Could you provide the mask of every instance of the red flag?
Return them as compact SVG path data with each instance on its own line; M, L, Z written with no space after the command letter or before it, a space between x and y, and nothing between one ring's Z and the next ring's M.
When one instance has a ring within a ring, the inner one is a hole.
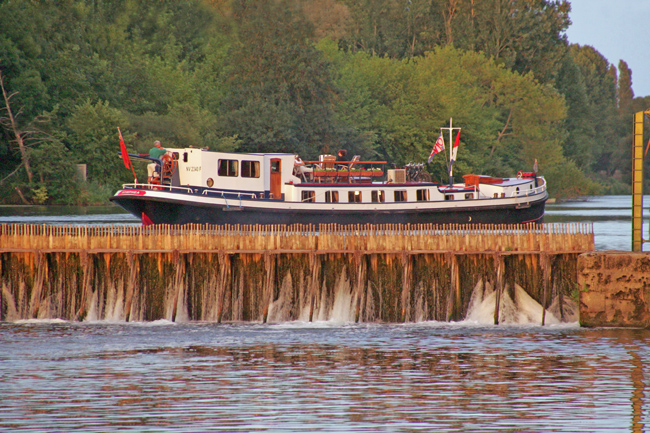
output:
M144 213L146 212L142 212L142 225L146 227L154 224L150 218Z
M457 152L459 143L460 135L460 129L459 129L453 146L451 156L451 160L454 161L456 160Z
M441 133L434 145L431 153L428 159L428 163L430 163L435 155L443 150L444 150L444 142L442 133Z
M126 168L130 168L132 167L130 159L121 132L120 128L118 126L118 132L120 141L121 153L124 163Z

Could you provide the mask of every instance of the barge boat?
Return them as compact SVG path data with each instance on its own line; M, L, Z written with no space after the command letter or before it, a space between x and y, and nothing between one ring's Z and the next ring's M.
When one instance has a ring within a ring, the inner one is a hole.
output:
M185 224L189 223L228 224L314 224L329 223L350 224L423 223L446 224L511 224L542 223L548 197L545 179L535 173L520 173L514 178L498 178L475 175L465 175L462 182L436 183L415 164L399 169L387 169L386 161L362 161L356 156L349 161L338 161L332 155L322 155L318 161L301 161L296 155L288 153L226 153L194 148L168 149L162 160L156 160L159 169L144 183L125 184L110 200L142 219L143 224ZM128 155L133 158L152 159L144 155Z

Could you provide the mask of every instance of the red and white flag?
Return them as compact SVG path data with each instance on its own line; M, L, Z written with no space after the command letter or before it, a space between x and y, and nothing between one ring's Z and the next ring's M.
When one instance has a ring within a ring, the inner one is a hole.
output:
M451 155L451 161L456 161L456 159L458 148L460 136L460 130L459 130L456 137L452 150Z
M430 163L435 155L440 152L444 150L444 142L442 132L434 144L434 145L431 153L428 159L428 163Z
M459 142L460 136L460 130L459 128L455 141L451 150L449 168L449 176L451 177L453 174L453 166L456 160Z

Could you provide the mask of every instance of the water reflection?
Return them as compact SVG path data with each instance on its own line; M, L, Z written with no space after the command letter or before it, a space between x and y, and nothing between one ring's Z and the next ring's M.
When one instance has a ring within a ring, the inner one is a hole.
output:
M0 206L0 224L32 224L75 225L111 224L122 225L140 225L141 221L130 214L126 213L123 209L115 205L107 205L105 206Z
M648 373L641 360L649 357L650 331L586 330L575 327L480 327L431 323L409 326L304 324L282 325L210 325L206 324L154 326L95 324L8 324L0 326L0 367L1 381L0 429L92 431L120 429L142 431L550 431L643 431L649 411L644 392Z

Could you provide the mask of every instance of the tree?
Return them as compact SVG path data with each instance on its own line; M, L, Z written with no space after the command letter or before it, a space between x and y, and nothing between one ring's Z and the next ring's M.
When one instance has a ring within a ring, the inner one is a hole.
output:
M336 142L336 132L333 120L332 102L336 92L331 79L329 66L311 42L312 28L295 2L287 0L282 1L266 0L262 1L240 0L233 4L234 16L238 26L239 43L232 47L227 63L229 74L227 80L228 88L221 107L223 136L239 136L242 151L298 152L306 156L315 156L318 150Z
M584 78L579 68L574 61L571 55L567 53L557 74L556 87L563 96L567 105L567 115L565 120L566 138L563 148L565 156L575 163L580 169L589 171L595 159L593 143L596 139L595 130L593 122L593 110L588 97Z
M593 185L578 168L564 157L562 145L565 135L563 128L566 110L563 98L551 87L539 84L531 74L523 75L512 72L482 55L449 47L438 49L421 58L400 61L374 57L363 53L347 54L337 51L331 47L323 47L328 57L341 73L337 83L344 100L335 107L339 115L343 112L347 121L363 133L373 138L375 151L379 157L401 165L409 161L425 161L441 130L453 116L455 126L462 126L461 143L455 174L483 173L498 176L510 176L520 169L531 169L537 158L542 172L562 179L562 185L551 183L550 188L555 194L570 186L572 195L578 192L594 192ZM447 173L445 157L435 157L429 169L435 179Z
M632 102L634 98L634 93L632 89L632 72L625 61L621 60L620 59L618 67L619 74L618 83L618 102L619 112L623 115L632 115Z
M0 118L0 124L9 131L9 133L13 135L13 141L17 146L21 156L22 164L28 177L29 184L33 184L33 174L32 170L26 142L36 131L34 130L23 130L19 125L17 117L13 113L10 102L11 98L17 93L8 94L5 88L2 73L0 70L0 87L2 91L4 104L4 109L0 111L7 113ZM16 113L20 115L20 110Z
M88 181L109 185L116 189L125 181L132 180L129 171L124 169L122 161L117 154L119 149L117 145L118 141L117 128L121 126L129 126L123 113L116 109L111 107L107 101L99 101L94 103L87 99L75 107L73 111L66 121L67 140L75 163L83 163L87 165ZM124 133L128 136L126 129Z
M59 140L53 139L42 144L31 152L34 163L34 169L37 179L31 192L33 201L38 204L81 204L80 183L76 173L75 163L68 149Z
M341 38L341 45L352 52L361 50L377 56L386 56L399 59L421 56L439 46L451 45L468 50L482 52L510 68L521 73L533 72L541 82L551 82L567 50L567 40L564 34L569 25L570 3L565 0L425 0L410 1L396 0L342 0L351 12L347 35Z
M593 159L591 170L597 173L601 172L602 176L609 177L619 168L612 159L613 149L620 147L620 127L616 95L617 80L616 75L616 70L594 47L586 46L572 45L569 50L573 60L578 67L583 78L594 135L594 139L591 144Z

